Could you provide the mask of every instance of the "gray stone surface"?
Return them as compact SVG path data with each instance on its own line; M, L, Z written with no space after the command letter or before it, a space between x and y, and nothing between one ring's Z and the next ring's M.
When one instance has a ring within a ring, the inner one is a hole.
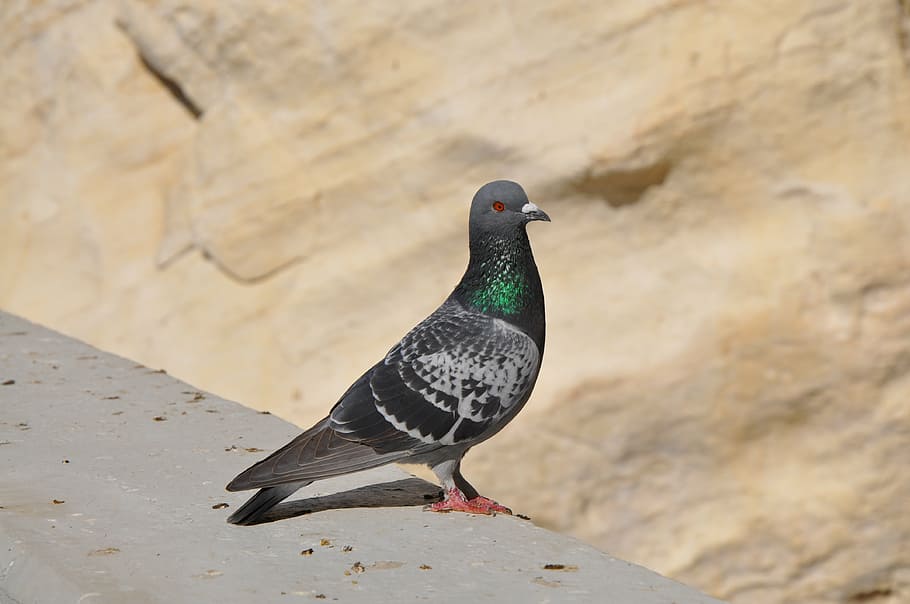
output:
M393 467L315 484L297 494L307 500L285 503L275 512L284 519L252 527L235 527L223 521L246 495L225 493L223 485L238 472L299 431L282 420L199 391L162 373L101 351L8 314L0 313L0 496L0 603L129 602L288 602L304 599L350 602L434 601L525 602L709 603L718 601L638 566L614 558L576 540L541 529L518 517L427 514L420 506L438 489ZM545 569L546 564L565 565L561 570Z

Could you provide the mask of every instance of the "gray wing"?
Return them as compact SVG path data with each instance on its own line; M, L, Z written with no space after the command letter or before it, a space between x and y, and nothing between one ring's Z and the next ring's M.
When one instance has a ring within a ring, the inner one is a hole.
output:
M406 435L424 445L452 445L476 439L501 427L501 423L510 419L510 412L527 400L536 379L540 363L540 354L536 345L528 335L502 320L467 311L454 302L442 307L406 335L369 374L369 383L375 408L385 421L385 430L390 426L401 436ZM355 422L345 421L349 415L364 415L346 412L343 400L332 413L332 427L346 437L367 442L379 451L389 451L368 434L356 435Z

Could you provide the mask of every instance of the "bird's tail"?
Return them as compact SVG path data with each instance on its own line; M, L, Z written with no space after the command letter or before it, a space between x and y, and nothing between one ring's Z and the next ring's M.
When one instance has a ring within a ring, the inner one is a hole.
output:
M229 492L277 486L292 483L306 483L380 466L407 457L410 451L398 451L386 453L379 453L369 446L343 438L328 425L330 419L326 418L281 448L236 476L226 487Z
M327 417L283 447L238 475L225 487L229 491L239 491L260 488L259 492L228 518L228 522L236 524L254 524L271 508L300 488L318 480L376 467L408 457L409 451L379 453L369 446L344 439L330 427Z
M257 524L266 512L297 490L311 483L304 481L273 487L268 487L261 489L230 516L228 517L227 522L238 525L248 525Z

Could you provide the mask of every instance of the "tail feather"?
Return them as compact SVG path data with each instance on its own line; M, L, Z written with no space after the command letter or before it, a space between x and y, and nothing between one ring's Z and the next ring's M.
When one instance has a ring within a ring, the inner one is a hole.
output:
M266 512L297 490L309 484L307 481L298 483L292 483L274 487L268 487L260 490L228 518L226 522L238 525L248 525L257 524Z
M401 451L378 453L369 446L344 439L328 425L330 421L326 418L283 447L238 475L225 487L229 491L239 491L257 488L275 487L292 483L300 485L294 489L314 481L380 466L407 457L411 452Z

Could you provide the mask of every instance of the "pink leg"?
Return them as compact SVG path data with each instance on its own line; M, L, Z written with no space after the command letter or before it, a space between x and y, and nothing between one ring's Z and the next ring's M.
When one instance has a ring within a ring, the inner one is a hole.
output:
M511 515L512 511L508 508L497 503L485 497L478 496L468 501L463 493L457 488L450 488L446 494L446 498L442 501L426 506L426 510L437 512L446 512L457 511L474 514L493 515L500 513Z

